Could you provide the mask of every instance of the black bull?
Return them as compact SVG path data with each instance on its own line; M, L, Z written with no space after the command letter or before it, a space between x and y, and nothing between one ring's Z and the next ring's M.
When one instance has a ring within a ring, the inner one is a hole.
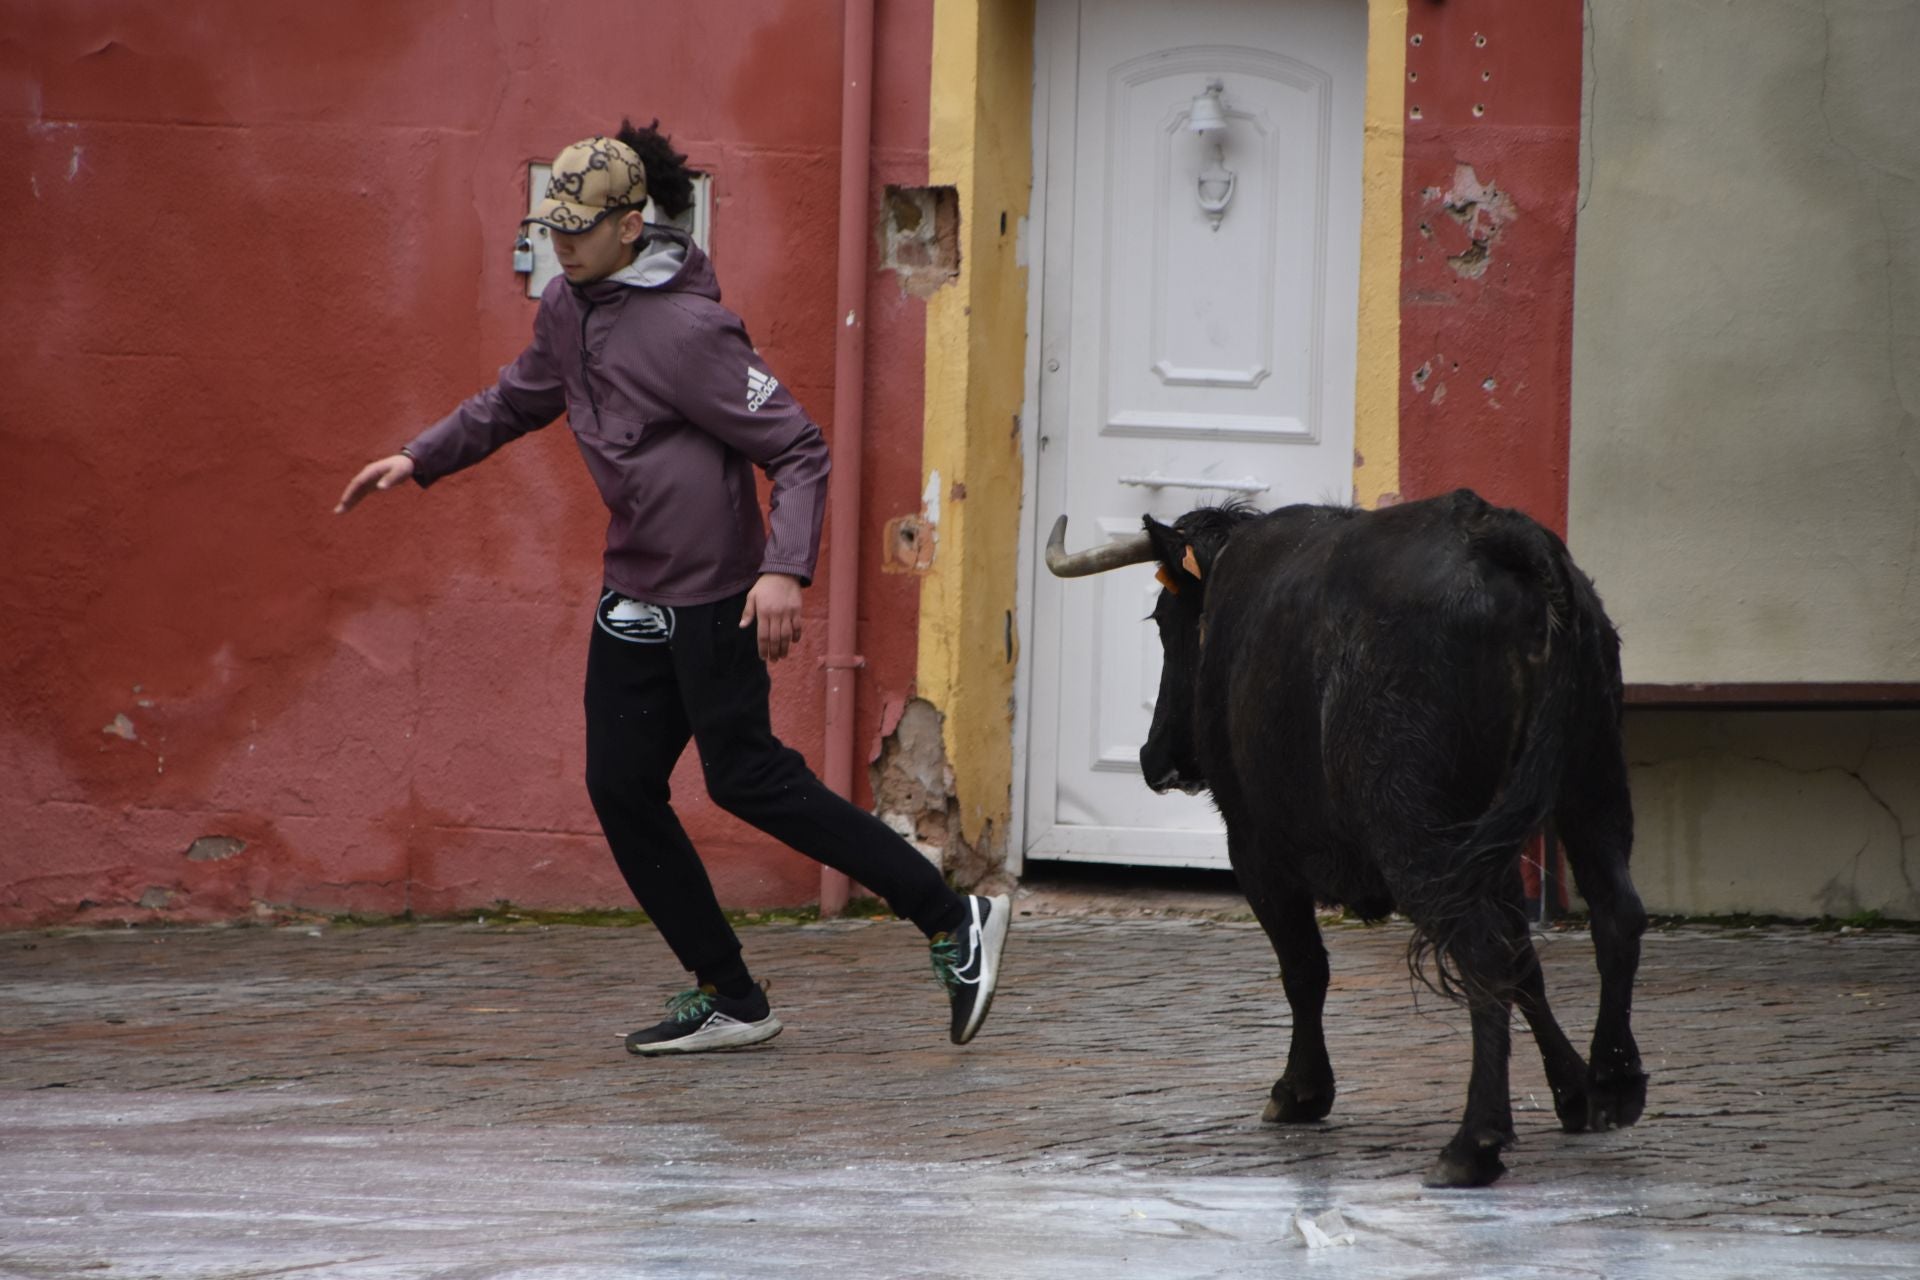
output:
M1593 588L1557 537L1521 513L1496 508L1466 490L1375 512L1301 505L1264 513L1237 507L1196 509L1166 526L1148 517L1144 536L1066 555L1063 516L1048 547L1049 568L1066 577L1157 559L1163 588L1154 613L1164 649L1163 675L1141 767L1153 788L1209 789L1224 820L1232 868L1277 953L1293 1022L1288 1058L1264 1115L1271 1122L1311 1122L1327 1116L1336 1093L1321 1022L1330 971L1315 916L1316 899L1375 919L1397 908L1416 926L1410 962L1470 1008L1474 1057L1463 1122L1426 1179L1430 1186L1484 1186L1504 1172L1499 1152L1514 1141L1508 1079L1510 1009L1517 1003L1540 1048L1560 1124L1567 1133L1629 1125L1640 1117L1647 1087L1629 1018L1645 914L1627 872L1633 821L1620 733L1622 697L1618 638ZM1552 1015L1525 918L1518 852L1551 821L1589 910L1602 991L1589 1064L1569 1042Z

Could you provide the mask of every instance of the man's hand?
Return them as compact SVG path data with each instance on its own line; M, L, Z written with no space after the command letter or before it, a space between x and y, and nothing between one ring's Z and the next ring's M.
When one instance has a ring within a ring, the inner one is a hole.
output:
M386 490L412 477L414 473L414 459L404 454L395 454L372 463L362 469L347 486L335 510L336 514L347 512L369 493L378 490Z
M787 574L770 573L762 575L748 593L739 626L744 628L758 624L758 650L763 660L772 663L784 658L801 635L801 606L802 588L799 580Z

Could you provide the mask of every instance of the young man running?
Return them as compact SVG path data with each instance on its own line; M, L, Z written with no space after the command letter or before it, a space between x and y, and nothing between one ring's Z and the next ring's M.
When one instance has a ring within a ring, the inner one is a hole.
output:
M723 306L710 261L681 231L643 222L648 193L670 217L688 205L692 174L656 129L625 125L617 137L590 137L556 158L546 198L527 220L550 233L562 273L543 292L530 344L497 380L394 454L369 464L346 486L337 511L410 478L425 488L564 413L610 516L601 593L590 633L585 693L588 791L609 846L631 890L696 984L668 1001L668 1018L626 1036L627 1049L642 1056L733 1048L768 1040L782 1029L718 904L704 867L669 803L669 775L690 739L697 745L710 797L729 812L875 891L929 937L934 973L949 994L951 1041L969 1042L991 1006L1009 919L1008 898L957 895L928 861L885 824L827 789L770 728L768 664L784 658L800 635L801 593L815 573L830 459L820 431L753 349L740 319ZM770 476L769 532L756 499L754 466Z

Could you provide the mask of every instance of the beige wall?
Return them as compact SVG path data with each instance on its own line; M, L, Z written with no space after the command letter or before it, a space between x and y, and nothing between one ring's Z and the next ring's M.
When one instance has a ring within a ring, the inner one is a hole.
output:
M1889 919L1920 920L1920 712L1722 712L1638 711L1629 713L1627 739L1637 826L1632 873L1648 909L1661 914L1754 913L1802 918L1878 912Z
M1570 542L1623 630L1630 682L1920 681L1920 94L1920 3L1832 0L1823 6L1760 0L1706 6L1654 0L1592 0L1589 23L1583 206L1579 214L1570 478Z
M1820 7L1767 0L1708 6L1652 0L1593 0L1589 10L1582 206L1579 214L1570 461L1570 543L1623 631L1627 679L1652 682L1920 681L1920 253L1920 3L1832 0ZM1652 911L1920 918L1920 712L1634 712L1627 725L1638 827L1634 877Z

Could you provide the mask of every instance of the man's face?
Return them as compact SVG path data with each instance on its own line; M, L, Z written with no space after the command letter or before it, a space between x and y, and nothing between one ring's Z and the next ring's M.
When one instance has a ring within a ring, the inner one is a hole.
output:
M569 282L576 285L589 284L607 277L631 263L643 224L641 214L631 211L618 217L607 216L587 231L574 233L550 231L557 261Z

